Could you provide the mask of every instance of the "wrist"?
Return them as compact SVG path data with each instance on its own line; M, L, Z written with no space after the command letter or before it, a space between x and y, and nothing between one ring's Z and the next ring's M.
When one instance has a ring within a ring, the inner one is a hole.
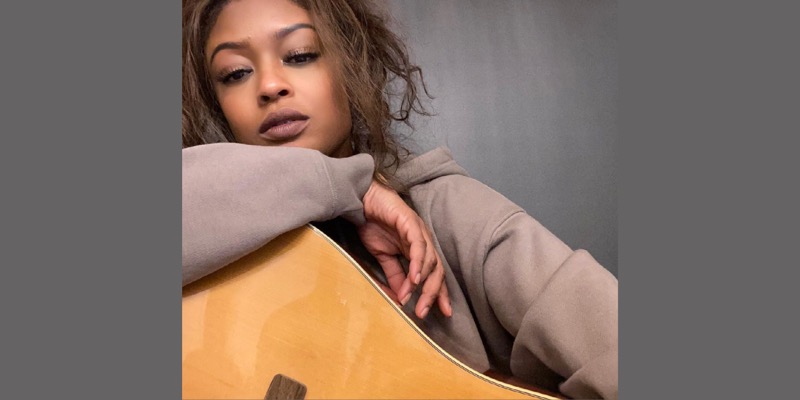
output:
M377 194L381 189L381 183L373 178L362 200L364 208L364 213L367 218L370 219L374 218L376 209L375 204Z

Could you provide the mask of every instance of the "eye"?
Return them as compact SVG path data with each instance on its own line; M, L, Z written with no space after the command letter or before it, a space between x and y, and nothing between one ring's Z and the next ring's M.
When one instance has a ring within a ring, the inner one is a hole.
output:
M251 73L252 73L252 69L244 68L236 68L236 69L224 71L221 73L218 79L221 83L226 84L230 84L238 82Z
M296 65L301 65L310 63L314 61L319 58L320 54L318 52L306 50L298 50L289 53L283 60L283 64Z

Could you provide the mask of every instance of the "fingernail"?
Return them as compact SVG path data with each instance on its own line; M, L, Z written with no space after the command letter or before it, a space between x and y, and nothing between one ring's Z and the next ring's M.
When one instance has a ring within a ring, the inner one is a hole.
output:
M419 284L421 280L421 273L417 273L417 275L415 277L415 284Z
M428 306L424 308L421 314L421 318L425 318L427 315L429 311L430 307Z
M401 305L403 305L403 306L409 301L411 297L411 293L408 293L401 301Z

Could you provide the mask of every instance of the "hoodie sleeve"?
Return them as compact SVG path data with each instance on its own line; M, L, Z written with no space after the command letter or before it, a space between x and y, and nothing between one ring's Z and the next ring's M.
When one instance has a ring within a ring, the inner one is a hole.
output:
M589 253L583 250L573 251L530 216L521 211L512 214L498 225L489 240L483 269L484 285L488 301L498 320L514 337L510 361L511 371L518 376L528 379L540 363L566 379L558 386L562 392L574 398L617 399L618 311L618 282L613 275L597 263Z
M484 345L492 354L492 359L518 377L542 387L558 386L561 392L573 398L617 398L618 284L616 278L583 250L574 251L518 206L490 188L467 176L451 175L437 178L417 188L417 206L422 214L428 214L435 234L448 263L469 297L470 305L484 337Z
M190 147L182 150L182 258L183 286L203 277L257 249L281 234L310 222L327 220L341 216L358 225L364 222L362 198L371 183L374 167L372 158L365 154L339 159L328 157L315 150L299 148L257 146L229 143L220 143Z

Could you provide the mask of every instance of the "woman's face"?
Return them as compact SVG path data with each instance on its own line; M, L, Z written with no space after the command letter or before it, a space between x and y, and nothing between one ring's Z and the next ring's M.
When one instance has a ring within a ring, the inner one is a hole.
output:
M211 31L206 46L206 59L217 98L237 142L249 144L294 146L315 149L333 157L344 157L353 153L348 139L352 124L348 102L341 89L334 84L330 56L320 53L319 40L307 12L288 0L234 0L224 7Z

